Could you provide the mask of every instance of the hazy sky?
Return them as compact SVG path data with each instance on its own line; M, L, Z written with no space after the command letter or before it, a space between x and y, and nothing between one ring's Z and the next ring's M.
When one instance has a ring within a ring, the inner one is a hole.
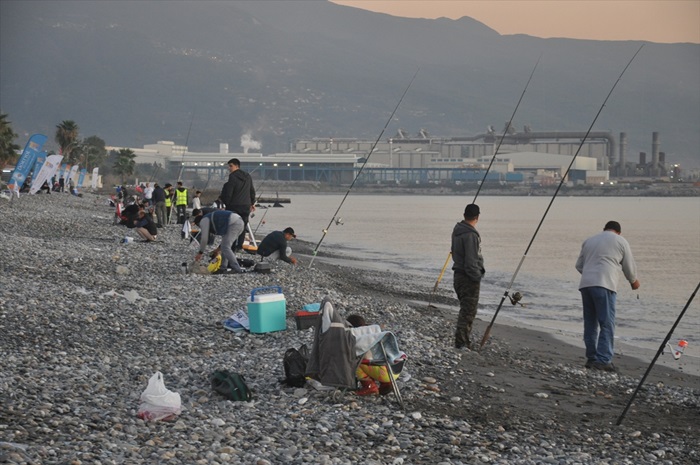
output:
M468 15L504 35L521 33L542 38L557 37L600 40L643 40L661 43L689 42L700 43L700 0L531 0L383 0L330 0L335 3L390 14L395 16L432 18L445 17L455 19Z

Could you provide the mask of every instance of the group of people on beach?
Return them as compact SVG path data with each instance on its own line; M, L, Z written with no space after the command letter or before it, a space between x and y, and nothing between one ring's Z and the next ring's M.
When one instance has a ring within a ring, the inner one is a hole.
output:
M582 297L585 352L586 360L584 368L609 372L617 372L613 359L614 351L615 309L617 286L621 271L634 291L640 287L635 262L629 244L621 235L621 225L616 221L608 221L601 232L585 240L582 245L575 267L582 276L578 287ZM463 220L454 226L451 241L451 252L453 260L454 286L460 305L455 334L455 349L474 349L471 337L473 322L477 313L481 281L485 273L484 262L481 249L481 237L476 228L481 212L479 206L473 203L467 205L463 214Z
M207 246L213 242L213 236L221 236L221 243L212 253L221 255L222 259L218 274L243 273L235 254L243 251L250 215L255 211L256 195L251 176L240 168L240 161L234 158L228 161L229 176L212 208L202 207L200 190L195 190L194 196L190 198L189 191L180 180L174 186L168 182L162 187L157 183L143 183L135 188L136 194L131 197L125 186L117 186L115 201L128 204L119 214L121 224L134 229L145 242L153 242L157 240L158 229L172 222L171 215L175 215L177 225L190 221L200 228L199 242L200 248L194 260L199 261L204 254ZM291 255L291 249L288 244L296 235L293 228L289 227L281 231L274 231L268 234L255 250L250 251L265 258L276 259L295 265L298 260ZM191 217L186 213L190 203L192 208Z

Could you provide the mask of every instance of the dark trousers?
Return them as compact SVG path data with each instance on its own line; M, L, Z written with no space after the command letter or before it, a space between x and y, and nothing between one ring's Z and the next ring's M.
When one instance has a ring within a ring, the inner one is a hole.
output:
M470 339L473 322L476 317L480 290L480 282L471 281L468 277L460 273L454 273L454 288L460 303L460 308L455 335L455 347L469 347L471 343Z
M186 219L186 211L187 205L176 205L177 217L178 215L177 222L179 224L184 224L184 223Z

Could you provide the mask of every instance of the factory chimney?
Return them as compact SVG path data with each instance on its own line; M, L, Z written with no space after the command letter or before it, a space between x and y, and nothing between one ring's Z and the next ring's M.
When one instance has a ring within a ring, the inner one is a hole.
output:
M652 149L651 172L651 176L658 176L659 170L659 145L660 147L659 138L659 132L652 132Z
M619 160L618 177L627 177L626 159L627 136L625 132L620 132L619 156Z

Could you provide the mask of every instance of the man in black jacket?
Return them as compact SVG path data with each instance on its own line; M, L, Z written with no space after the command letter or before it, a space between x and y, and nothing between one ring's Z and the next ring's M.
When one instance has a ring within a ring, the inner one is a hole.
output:
M157 183L155 183L153 192L152 193L152 201L154 205L157 221L157 227L162 228L166 221L166 209L165 205L166 201L166 193L164 189Z
M235 158L228 160L228 167L230 172L228 180L223 187L220 196L221 201L225 204L225 209L236 213L244 220L244 227L243 231L238 238L236 245L234 245L234 250L241 250L244 242L250 213L255 210L255 192L251 176L247 173L240 169L240 161Z

